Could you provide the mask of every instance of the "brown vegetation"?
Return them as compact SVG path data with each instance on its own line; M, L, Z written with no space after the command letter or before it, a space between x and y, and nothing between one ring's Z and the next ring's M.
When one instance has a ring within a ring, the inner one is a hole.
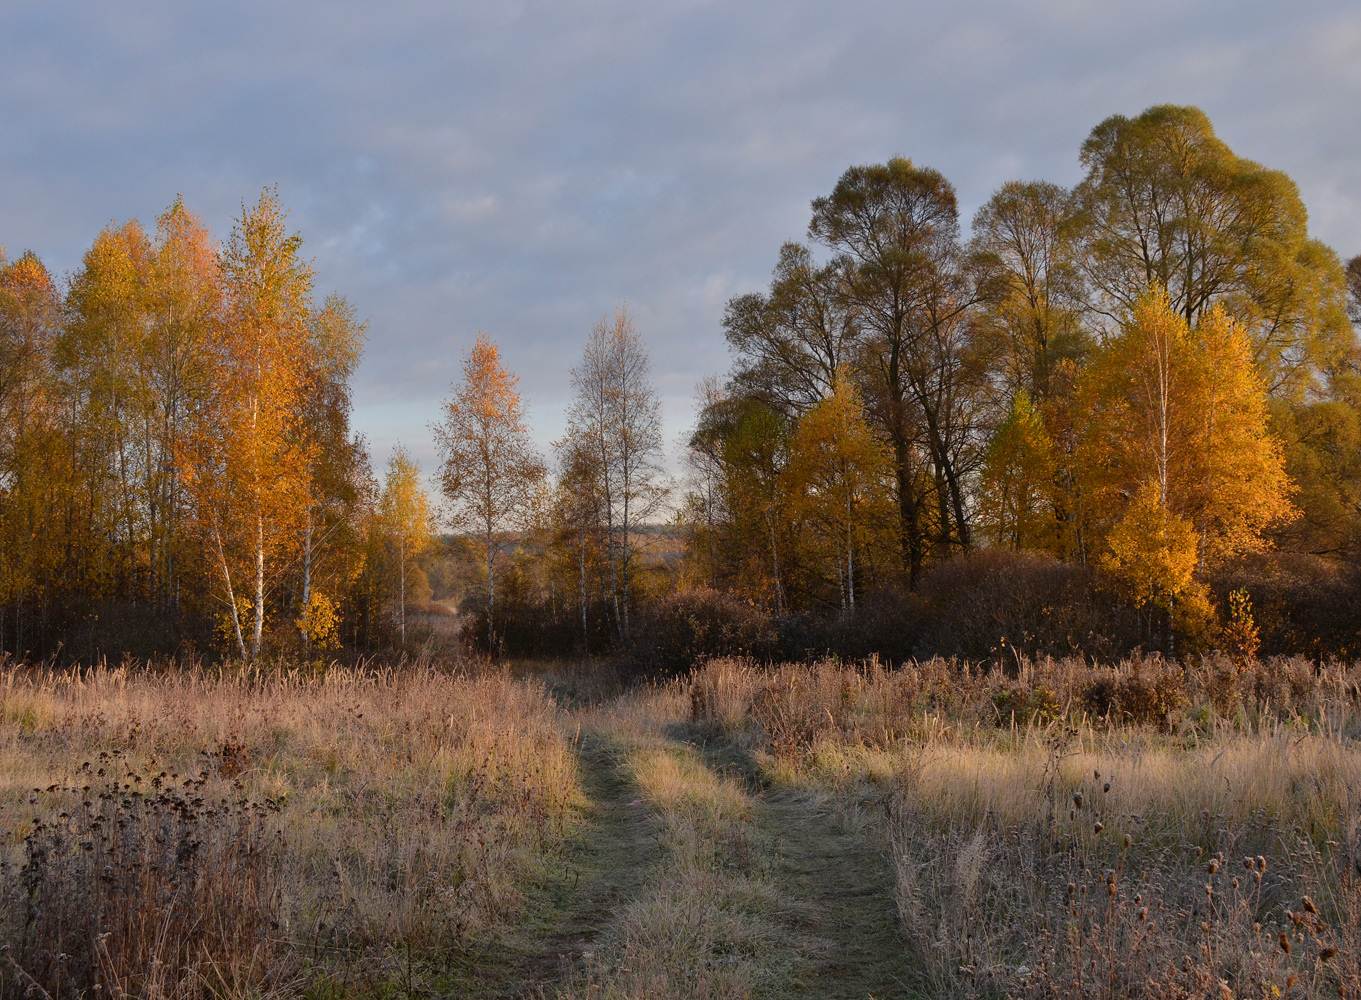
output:
M1080 661L1022 661L1011 675L934 661L894 671L831 665L761 669L728 660L696 673L690 688L692 718L752 748L771 780L834 789L846 807L873 805L887 811L879 835L895 866L902 933L921 965L922 986L937 995L1104 997L1351 996L1361 985L1361 847L1355 818L1361 802L1361 755L1352 743L1360 727L1361 676L1354 667L1282 660L1239 668L1226 658L1183 669L1155 658L1096 668Z
M502 675L449 675L419 665L398 669L226 673L197 669L144 674L125 667L63 672L11 667L0 678L0 819L5 837L0 993L26 997L34 984L51 997L292 994L328 981L344 994L400 982L408 989L458 968L474 945L494 941L522 916L525 888L573 825L577 798L572 747L541 687Z

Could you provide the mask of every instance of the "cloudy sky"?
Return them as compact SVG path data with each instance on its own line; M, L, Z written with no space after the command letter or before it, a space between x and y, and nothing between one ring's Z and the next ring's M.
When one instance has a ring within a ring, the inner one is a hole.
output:
M230 3L13 1L0 6L0 243L13 255L32 248L59 274L73 269L101 226L133 216L148 224L179 192L221 237L265 185L276 185L315 262L320 290L341 290L371 324L366 356L357 380L355 424L371 441L377 466L398 439L432 465L428 422L436 418L463 349L483 329L499 342L528 395L537 436L545 444L560 431L570 369L592 324L625 299L650 347L671 443L685 430L695 381L728 363L719 323L727 298L765 285L780 242L804 234L810 199L828 192L846 166L904 155L941 170L956 184L965 218L1006 178L1077 181L1077 147L1099 119L1166 101L1201 105L1235 151L1292 174L1301 187L1315 233L1347 256L1361 252L1361 8L1353 2L931 2L912 0L702 2L234 0Z

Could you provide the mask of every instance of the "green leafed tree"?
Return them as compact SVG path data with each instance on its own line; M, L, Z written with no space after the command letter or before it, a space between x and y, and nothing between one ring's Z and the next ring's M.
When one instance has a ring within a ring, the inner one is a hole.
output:
M1092 308L1116 326L1150 286L1165 289L1172 309L1192 326L1217 303L1227 309L1250 335L1253 358L1273 395L1300 395L1318 382L1353 347L1354 335L1345 313L1346 278L1336 253L1307 234L1307 213L1296 186L1287 175L1238 156L1216 135L1207 116L1194 106L1157 105L1132 118L1115 115L1098 124L1082 147L1081 160L1087 174L1076 190L1076 230L1083 248L1078 260L1093 292Z

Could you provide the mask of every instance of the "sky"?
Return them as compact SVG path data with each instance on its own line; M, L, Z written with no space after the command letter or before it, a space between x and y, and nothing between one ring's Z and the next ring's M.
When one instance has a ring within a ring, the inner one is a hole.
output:
M377 470L400 441L430 470L436 462L430 431L466 348L485 330L520 377L536 439L545 450L562 429L571 375L591 326L625 302L650 351L672 466L691 417L695 383L729 366L720 320L730 297L765 288L782 242L805 237L811 199L829 193L846 167L902 155L941 171L957 186L963 221L1006 179L1080 180L1077 148L1099 120L1165 102L1199 105L1235 152L1291 174L1301 189L1314 234L1348 257L1361 252L1361 6L1353 2L920 2L913 0L727 2L234 0L230 3L60 0L0 4L0 243L12 257L31 248L59 275L74 269L102 226L135 217L147 225L178 195L224 240L245 203L274 185L315 266L318 294L339 290L368 322L366 353L354 383L354 427L368 438Z

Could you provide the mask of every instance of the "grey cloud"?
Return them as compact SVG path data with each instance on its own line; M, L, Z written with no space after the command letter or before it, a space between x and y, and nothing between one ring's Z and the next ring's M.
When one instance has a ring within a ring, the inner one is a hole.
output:
M810 199L829 190L845 166L903 154L939 168L957 184L966 216L1009 176L1077 180L1077 146L1099 119L1165 100L1201 104L1236 150L1291 173L1300 184L1318 234L1347 255L1361 250L1361 134L1352 111L1361 96L1361 14L1341 1L1298 4L1049 2L623 3L248 2L216 5L137 2L95 6L71 0L0 13L0 245L34 249L59 270L73 267L101 224L135 215L147 222L179 192L223 236L242 202L275 182L316 260L320 287L341 289L371 321L371 343L357 382L357 425L374 441L377 461L400 438L430 465L427 427L457 370L459 351L485 328L521 374L541 441L559 432L569 370L592 323L626 298L651 346L672 440L686 424L692 384L728 363L718 324L728 296L764 285L780 242L803 236Z

